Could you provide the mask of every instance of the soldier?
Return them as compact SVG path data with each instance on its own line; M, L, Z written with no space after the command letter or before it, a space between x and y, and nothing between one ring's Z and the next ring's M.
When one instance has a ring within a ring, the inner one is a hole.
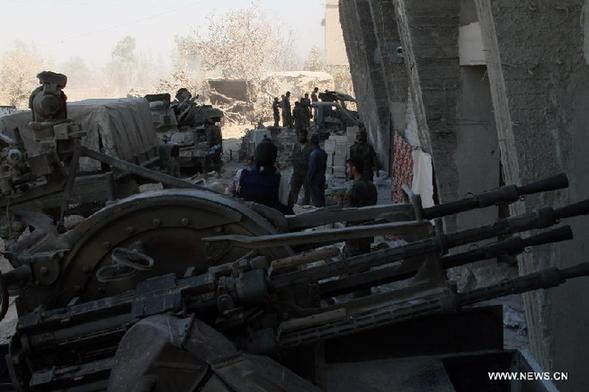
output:
M274 127L279 127L280 125L280 103L277 97L275 97L272 106L274 122Z
M348 207L362 207L375 205L378 199L377 190L373 183L364 178L363 173L363 162L350 159L346 162L346 170L349 178L354 181L351 189L347 192L345 206ZM370 252L372 240L374 239L372 237L351 240L347 240L345 244L345 254L348 256L355 256L361 254Z
M327 161L327 154L319 145L319 134L313 134L310 140L310 144L312 150L309 157L309 161L306 180L307 185L309 189L312 205L319 207L325 207L325 193L326 181L325 177Z
M367 134L365 129L361 129L356 136L356 142L350 147L349 156L350 160L362 163L363 171L363 179L369 181L373 181L374 171L378 169L378 162L374 148L367 142Z
M290 91L287 91L283 99L283 116L285 117L286 121L286 126L290 128L294 127L293 126L293 124L292 111L290 101L291 94Z
M297 138L299 140L307 138L308 131L307 122L307 111L301 103L297 101L294 108L293 113L294 122Z
M255 167L250 170L243 170L240 178L237 195L247 201L251 201L271 207L276 209L284 214L293 215L292 209L282 204L279 200L281 176L276 168L275 163L277 156L277 148L268 138L257 146L255 153Z
M293 171L290 183L290 189L288 203L288 205L291 209L297 202L301 187L304 189L304 200L303 204L309 204L310 198L309 188L305 182L308 168L309 158L311 151L311 147L307 140L306 134L299 139L299 143L293 147L292 158L292 163Z
M315 87L311 95L311 99L312 103L316 103L320 101L319 100L318 94L319 88L317 87ZM315 107L313 107L313 113L312 113L314 121L316 122L317 112L317 108Z
M311 104L311 100L308 93L305 93L303 98L301 98L301 102L304 108L306 109L307 113L307 128L310 128L310 120L312 117Z
M283 127L288 127L288 117L286 107L285 108L286 102L286 97L287 96L283 95L281 97L280 105L282 112L282 121Z
M217 175L220 176L222 172L222 135L221 128L216 124L210 120L206 120L206 134L208 150L206 155L205 162L206 168L205 173L212 169L212 170L216 171Z
M315 87L311 95L311 100L314 104L315 103L319 101L319 99L318 95L319 89L318 87Z

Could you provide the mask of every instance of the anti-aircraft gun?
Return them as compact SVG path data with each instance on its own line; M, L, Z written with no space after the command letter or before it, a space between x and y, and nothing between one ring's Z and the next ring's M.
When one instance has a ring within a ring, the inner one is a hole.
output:
M37 254L9 255L15 270L0 276L3 311L7 307L8 292L18 295L16 301L19 320L6 361L16 390L124 391L141 386L150 391L191 390L254 391L360 390L357 383L378 375L370 385L377 391L409 383L394 377L408 369L397 357L444 353L444 358L419 363L428 380L447 389L462 383L485 383L470 371L477 362L502 370L514 357L503 350L501 313L494 308L469 308L474 304L501 296L557 286L570 279L589 275L588 263L562 269L553 268L461 293L445 274L446 269L504 255L517 255L529 247L568 240L573 234L567 226L550 229L564 219L589 213L589 200L557 208L548 207L477 228L447 234L433 227L430 219L496 204L513 202L525 195L567 187L567 176L561 175L532 184L506 187L433 208L421 208L417 195L412 195L413 204L337 210L320 210L311 216L282 218L259 206L250 206L211 192L196 190L172 190L136 196L105 208L72 231L39 245ZM320 244L383 234L401 236L406 242L354 257L344 257L335 247L321 247L306 253L292 253L292 247L301 244ZM297 230L337 221L361 222L373 219L375 224L316 231ZM501 240L464 251L461 247L497 237ZM517 235L532 230L543 230L527 236ZM343 376L351 371L356 380ZM348 384L337 383L342 376Z
M30 111L22 111L3 117L0 121L2 132L0 136L0 206L6 213L2 216L3 236L9 248L27 227L45 232L54 228L59 232L64 231L64 222L66 214L89 216L107 203L137 193L139 184L151 182L161 183L165 186L179 188L194 188L194 185L152 169L157 166L160 160L155 132L149 134L150 127L142 127L141 103L136 100L91 100L69 106L63 91L67 83L67 76L46 71L38 75L40 86L32 92L29 102ZM85 126L81 122L70 117L71 111L84 120ZM112 151L114 142L120 144L118 151ZM21 253L25 250L18 246L13 252ZM86 128L90 123L93 127L92 132ZM117 127L115 131L108 133L109 129ZM117 114L109 117L108 112Z

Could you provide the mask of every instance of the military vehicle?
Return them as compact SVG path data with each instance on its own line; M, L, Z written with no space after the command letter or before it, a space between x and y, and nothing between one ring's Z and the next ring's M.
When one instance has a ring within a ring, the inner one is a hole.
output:
M21 111L0 118L0 204L5 212L0 219L2 227L2 237L9 245L29 228L56 224L59 232L65 230L65 218L69 215L89 216L111 202L139 192L139 185L154 182L176 187L193 187L189 183L167 175L161 172L161 148L150 117L149 108L145 99L91 100L67 104L63 90L67 82L67 76L50 72L43 72L38 75L41 85L31 94L29 111ZM48 220L37 221L32 216L38 213L43 214Z
M57 235L51 226L37 228L19 243L35 241L35 247L15 247L6 253L14 270L0 275L0 315L7 313L9 292L14 296L19 319L16 331L6 352L5 387L21 391L354 391L547 391L554 387L535 383L530 387L490 381L486 372L537 369L526 356L503 348L502 311L494 307L469 307L487 299L556 286L570 279L589 275L588 263L564 269L553 268L486 287L460 293L446 275L446 269L506 254L517 255L529 247L571 239L570 227L550 228L571 217L589 214L589 200L557 208L550 207L458 233L446 233L431 221L444 216L496 204L509 204L526 195L568 187L567 176L560 175L526 186L511 185L446 204L422 209L419 196L407 191L408 204L338 209L321 209L310 214L286 217L271 209L200 189L174 189L136 195L107 206L71 230ZM378 235L391 235L405 239L394 246L353 257L344 257L332 243ZM306 230L337 222L362 224L343 228ZM464 246L497 237L503 239L464 251ZM517 233L540 229L531 236L519 237ZM309 250L302 254L296 249L303 245Z
M321 101L311 103L315 114L315 131L320 134L322 139L327 139L330 134L345 135L348 127L360 126L361 122L357 110L355 110L355 99L349 95L334 91L327 91L318 94Z
M222 171L222 158L223 146L221 124L224 115L222 111L209 105L197 105L195 101L199 96L194 97L185 89L180 89L176 95L176 100L171 103L169 94L161 94L149 95L145 97L149 102L152 113L154 124L160 136L161 141L164 145L173 146L171 158L177 160L181 169L189 169L195 172L202 172L206 173L211 170Z

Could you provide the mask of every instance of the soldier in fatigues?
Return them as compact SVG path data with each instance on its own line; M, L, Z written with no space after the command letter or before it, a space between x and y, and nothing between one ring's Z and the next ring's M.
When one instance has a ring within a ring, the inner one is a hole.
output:
M307 111L299 101L295 102L295 107L293 111L294 122L297 138L299 140L303 139L307 139L308 132L307 121Z
M284 123L283 126L291 128L293 127L293 118L291 105L290 100L291 94L288 90L284 96L283 95L282 106Z
M355 161L351 159L346 162L347 174L354 182L350 190L346 193L345 207L362 207L375 205L378 199L377 190L374 184L363 177L363 167L362 161ZM370 252L373 237L349 240L345 241L345 254L349 257Z
M288 203L288 205L291 209L297 202L301 187L303 187L304 193L304 200L303 204L309 204L310 198L309 188L305 182L307 173L309 158L311 151L311 147L307 140L306 136L303 138L299 139L299 143L294 146L292 156L292 163L293 171L290 183L290 189Z
M222 171L222 135L221 128L217 124L207 121L207 125L206 132L208 151L206 156L205 161L206 168L205 173L209 171L209 170L213 170L217 172L217 175L220 175Z
M315 87L311 95L311 100L312 104L319 102L319 99L318 94L319 88L317 87ZM312 109L312 116L315 123L317 121L316 116L317 109L318 108L314 107Z
M288 118L288 114L285 106L286 104L286 96L282 94L280 102L280 107L282 111L282 125L283 127L287 127L289 126L288 123L289 122Z
M374 148L367 142L367 134L365 129L361 129L356 136L356 142L350 148L349 155L349 159L355 162L362 163L363 171L362 175L364 180L373 181L374 171L378 169L378 162Z
M280 103L277 97L275 97L272 106L274 122L274 127L279 127L280 125Z
M308 93L305 93L303 98L301 98L301 102L306 111L307 115L306 122L306 126L309 130L310 126L310 121L312 117L311 102L311 100Z
M327 162L327 154L319 145L319 134L313 134L310 140L310 144L312 150L309 157L309 161L306 180L307 186L308 184L312 205L316 207L325 207L325 196L326 178L325 178Z

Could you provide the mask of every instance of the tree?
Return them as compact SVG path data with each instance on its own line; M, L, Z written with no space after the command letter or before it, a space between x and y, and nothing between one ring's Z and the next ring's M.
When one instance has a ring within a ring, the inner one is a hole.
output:
M39 82L36 75L45 69L46 63L35 47L27 45L21 41L16 41L12 49L5 51L0 58L0 100L8 104L21 108L26 107L32 90L38 86Z
M136 86L138 72L137 71L138 58L135 52L136 50L136 39L130 36L126 36L121 40L116 43L112 51L112 58L111 62L107 64L105 71L114 89L123 93L128 93L130 89Z
M312 71L322 71L325 69L325 65L323 53L321 51L317 46L313 46L310 50L304 65L305 70Z
M284 39L277 28L265 17L258 3L253 3L249 8L230 11L219 17L209 16L208 34L204 38L197 33L190 36L177 37L177 44L179 52L185 57L196 57L200 59L204 69L208 71L220 71L224 78L237 79L243 79L249 81L257 81L261 79L264 73L270 70L277 70L278 64L285 63L283 56L292 54L292 49L285 54L284 47Z
M95 80L95 76L91 69L89 68L81 57L72 57L66 62L60 65L57 71L64 74L68 77L68 87L80 87L84 88L96 85Z

